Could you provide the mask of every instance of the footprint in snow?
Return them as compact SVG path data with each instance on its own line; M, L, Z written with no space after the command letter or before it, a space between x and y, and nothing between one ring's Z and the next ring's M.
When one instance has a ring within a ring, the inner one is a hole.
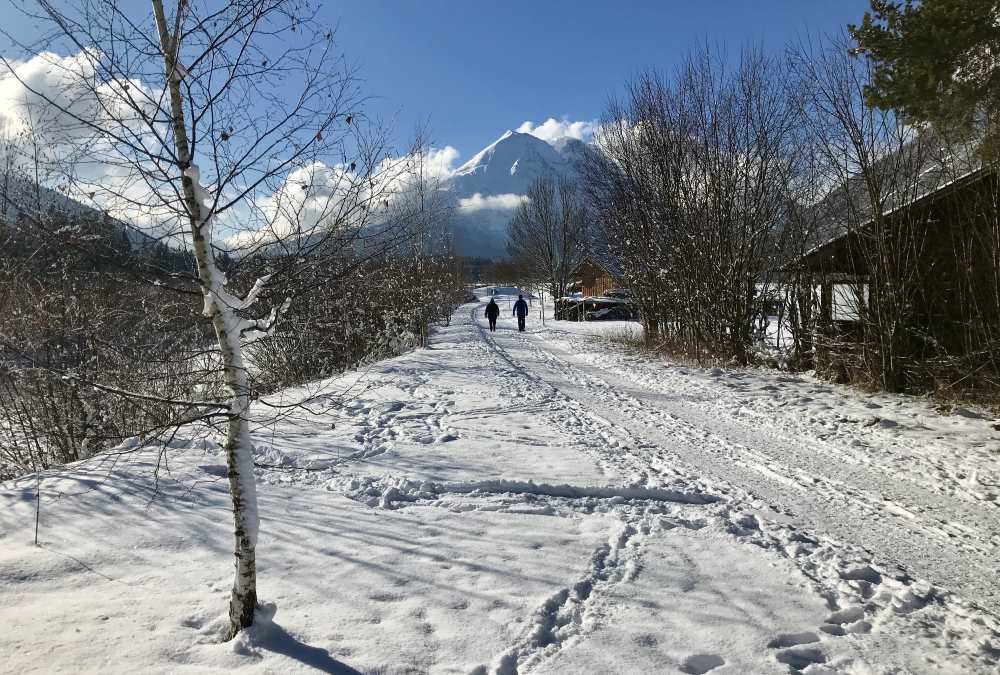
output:
M368 596L370 600L377 602L385 602L389 603L402 601L405 597L401 594L388 592L376 592Z
M862 564L843 570L839 573L842 579L850 581L866 581L872 584L879 584L883 581L880 573L873 569L870 565Z
M830 614L825 623L830 624L841 625L856 622L863 619L864 613L863 607L857 606L852 606L836 611Z
M799 633L788 633L780 634L770 641L767 646L773 649L780 649L818 642L820 638L814 632L803 632Z
M785 664L796 670L802 670L811 665L825 663L827 658L824 652L818 647L795 647L776 653L775 657L778 662Z
M204 616L197 614L193 614L181 619L180 625L188 628L199 629L206 623L206 619Z
M682 671L691 675L702 675L725 664L725 660L721 657L715 654L696 654L688 657L684 660L681 666Z

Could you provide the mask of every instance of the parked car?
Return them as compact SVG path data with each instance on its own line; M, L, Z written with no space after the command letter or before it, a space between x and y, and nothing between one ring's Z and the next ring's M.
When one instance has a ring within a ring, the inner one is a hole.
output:
M637 315L633 305L629 304L627 305L620 305L612 307L607 307L585 313L586 320L611 320L618 321L633 320Z

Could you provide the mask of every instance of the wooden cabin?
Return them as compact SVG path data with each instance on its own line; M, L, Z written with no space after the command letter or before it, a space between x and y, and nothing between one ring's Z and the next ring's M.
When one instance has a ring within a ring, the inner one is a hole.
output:
M570 290L581 293L585 297L603 297L613 289L620 288L620 274L616 273L612 265L601 262L592 257L588 257L577 267L573 275L574 281Z
M994 361L1000 351L1000 220L997 215L1000 184L995 167L982 167L949 181L940 181L912 199L901 199L877 217L869 214L866 221L847 228L807 252L784 270L792 270L814 288L820 335L829 339L817 341L817 366L834 364L833 369L847 370L851 359L885 359L885 353L864 355L858 348L869 332L875 331L886 316L906 316L906 323L893 330L900 335L892 349L914 366L895 387L925 389L934 385L916 371L926 371L931 363L962 364L954 370L958 377L964 372L993 373L996 369ZM880 312L880 304L895 302L903 310ZM901 299L899 288L906 289L906 297Z

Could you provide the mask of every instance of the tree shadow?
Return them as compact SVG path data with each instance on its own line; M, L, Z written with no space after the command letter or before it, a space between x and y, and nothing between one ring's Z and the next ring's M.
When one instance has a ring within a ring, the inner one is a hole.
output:
M254 625L249 629L253 635L252 640L254 647L290 658L318 671L335 675L364 675L363 673L333 657L327 650L305 644L289 633L282 627L273 621L273 606L266 605L258 609Z

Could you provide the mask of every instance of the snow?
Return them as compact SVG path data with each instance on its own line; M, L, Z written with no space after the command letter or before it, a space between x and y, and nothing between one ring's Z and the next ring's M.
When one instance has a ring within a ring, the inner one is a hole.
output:
M575 177L583 158L589 150L588 145L574 139L549 142L531 134L508 130L498 139L473 156L448 177L445 188L459 207L454 211L452 223L455 250L462 255L491 258L501 257L506 249L508 223L514 211L523 200L533 182L544 175Z
M706 535L705 530L681 526L650 533L650 540L643 545L644 571L628 584L619 584L600 600L605 611L613 611L617 620L604 623L578 648L559 654L538 671L542 673L586 672L703 672L724 666L728 672L753 673L775 671L774 659L789 652L785 648L803 644L820 645L820 631L803 629L825 612L822 600L808 590L801 575L788 560L773 561L764 555L750 555L734 558L717 556L717 550L726 546L717 533ZM781 616L767 616L775 598L783 598ZM624 654L621 645L632 646ZM719 641L720 633L725 633L725 642Z
M134 439L118 453L43 475L40 547L32 546L35 476L0 484L0 659L9 672L117 672L562 673L992 673L1000 656L996 594L998 446L994 420L972 409L936 410L928 401L865 394L812 379L762 370L698 369L632 354L606 338L638 328L627 322L539 322L534 307L523 335L505 312L494 335L485 330L481 302L466 306L421 349L356 372L280 393L252 408L260 525L257 559L261 604L254 627L223 644L232 567L232 520L222 439L196 426L182 430L168 448ZM308 396L315 414L296 410L276 421L265 418L268 403L285 404Z

